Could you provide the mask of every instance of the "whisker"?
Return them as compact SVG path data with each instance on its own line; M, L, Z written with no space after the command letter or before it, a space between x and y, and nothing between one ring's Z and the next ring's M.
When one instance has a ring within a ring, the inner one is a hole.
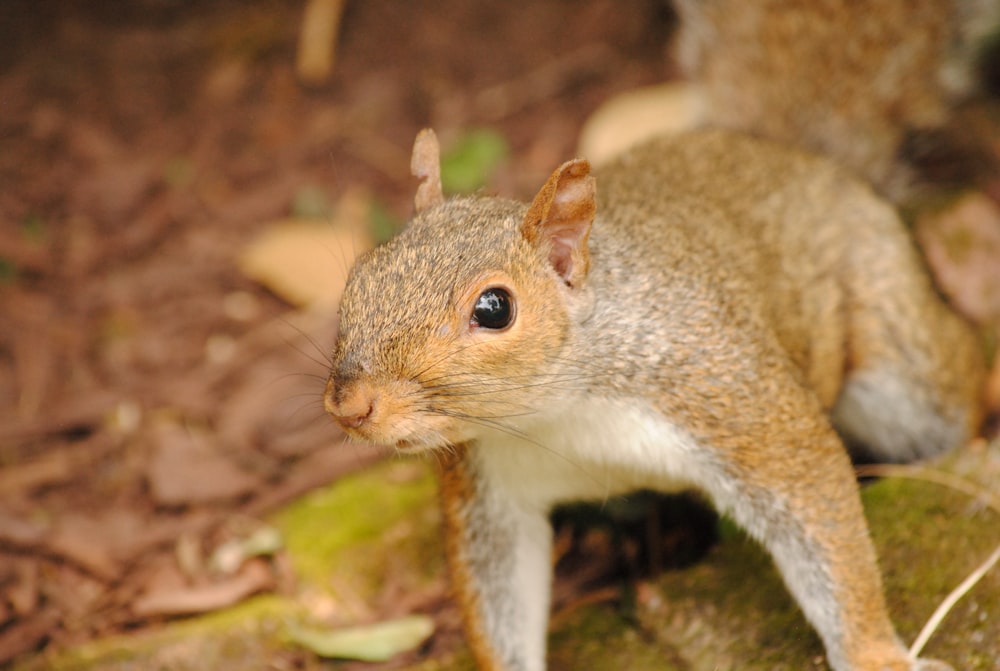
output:
M454 398L486 395L541 387L560 388L571 390L579 388L559 386L571 382L586 380L586 377L576 376L569 378L519 384L513 382L501 384L504 380L493 383L496 388L488 389L479 388L474 390L455 392L451 390L457 387L466 386L472 388L484 386L473 384L435 387L426 390L436 396Z
M440 399L455 399L465 397L475 397L489 395L496 395L523 390L543 387L571 392L581 390L584 386L573 383L583 382L589 380L588 376L573 374L553 375L551 380L540 380L536 377L516 376L486 380L468 380L428 386L421 390L411 392L411 395L428 394Z
M443 411L441 414L482 426L494 429L505 434L521 440L545 451L572 467L598 487L603 487L606 485L579 462L533 438L528 434L517 429L491 419L473 416L464 416L460 414L450 414Z
M293 401L300 399L308 399L308 405L322 409L324 406L322 394L318 394L315 392L306 392L305 391L298 393L289 395L285 397L285 400Z
M304 339L310 344L315 351L315 355L306 351L293 341L283 337L285 344L305 358L322 367L329 369L333 365L332 355L322 348L314 338L304 330L284 317L280 317L282 322L294 330Z
M469 343L452 352L448 352L437 359L429 363L411 377L412 380L420 382L423 375L444 361L457 355L474 346L479 343ZM437 379L448 376L446 374L437 378L430 378L421 382L423 383L432 382Z
M530 408L530 406L520 406L521 409L517 412L507 412L500 414L485 414L469 415L446 409L441 409L434 407L428 407L427 411L437 414L446 414L453 417L459 418L474 417L484 419L498 420L507 419L513 419L538 415L537 410ZM516 407L520 404L510 404Z
M332 427L336 426L335 422L323 412L321 407L304 406L291 413L288 418L289 421L298 419L301 413L303 413L308 410L319 410L315 414L308 418L307 422L307 426L311 428L317 425L321 422L328 424Z
M276 382L285 380L289 378L306 378L325 386L327 378L321 374L298 371L297 371L283 373L276 378L271 382Z
M534 380L547 378L556 379L589 379L593 377L579 372L561 372L539 373L504 375L491 375L471 373L456 373L440 376L436 378L422 381L426 387L438 383L438 380L458 379L459 382L447 382L443 384L475 385L497 381L516 380Z

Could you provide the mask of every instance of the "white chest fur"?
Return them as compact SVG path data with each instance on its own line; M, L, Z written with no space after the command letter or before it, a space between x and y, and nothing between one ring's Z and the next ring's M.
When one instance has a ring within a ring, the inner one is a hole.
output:
M517 617L493 619L488 609L486 627L524 662L516 668L539 671L544 668L546 622L548 614L551 572L551 532L547 514L554 504L575 500L601 500L643 487L668 491L695 484L711 488L712 452L699 448L694 439L646 403L576 401L543 408L509 431L490 430L481 433L469 456L474 462L482 496L475 528L491 523L508 533L503 548L493 547L477 561L483 564L484 585L496 593L496 603L512 603ZM492 585L497 562L511 562L511 576Z
M510 432L489 431L481 435L475 454L483 473L515 499L532 508L547 508L564 501L602 498L641 488L671 491L695 484L704 486L711 454L698 446L693 438L650 406L641 402L575 401L533 416Z

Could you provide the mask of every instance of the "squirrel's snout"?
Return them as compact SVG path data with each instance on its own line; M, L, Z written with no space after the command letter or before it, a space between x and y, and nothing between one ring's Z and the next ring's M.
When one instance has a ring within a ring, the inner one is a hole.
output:
M387 383L371 379L367 376L341 376L334 372L328 379L323 397L325 410L338 425L351 437L364 442L394 447L402 451L417 451L445 444L446 440L441 432L449 428L451 418L422 414L412 400L418 395L419 387L415 381L391 381Z
M356 383L337 389L332 378L327 383L324 395L324 408L342 428L349 430L362 428L372 417L375 411L376 397L374 390L366 385Z

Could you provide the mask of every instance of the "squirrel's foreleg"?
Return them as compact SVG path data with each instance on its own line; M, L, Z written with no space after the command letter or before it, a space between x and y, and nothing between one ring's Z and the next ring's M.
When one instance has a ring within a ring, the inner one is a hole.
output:
M867 529L851 466L832 429L818 415L810 426L802 420L794 433L782 429L755 437L764 441L759 450L750 446L738 462L721 471L710 490L717 503L767 546L793 595L824 641L830 666L838 671L910 671L917 668L896 636L885 606L876 557Z
M552 531L546 510L533 510L512 499L499 483L492 481L477 468L474 457L466 445L444 459L440 481L445 530L446 549L453 589L461 610L467 638L478 666L483 671L544 671L545 654L552 573L551 559Z

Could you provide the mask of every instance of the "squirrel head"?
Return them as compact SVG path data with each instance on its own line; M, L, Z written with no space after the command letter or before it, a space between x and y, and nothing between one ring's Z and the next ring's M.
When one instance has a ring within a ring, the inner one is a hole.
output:
M567 161L554 172L530 205L492 197L463 197L446 200L441 193L437 142L432 130L423 130L415 140L412 169L423 181L415 197L416 214L398 236L360 258L350 273L340 307L340 324L324 399L325 410L353 437L414 452L466 442L485 429L509 430L511 419L528 414L566 378L564 350L573 319L578 319L587 300L585 282L589 264L587 242L595 211L595 185L586 160Z

